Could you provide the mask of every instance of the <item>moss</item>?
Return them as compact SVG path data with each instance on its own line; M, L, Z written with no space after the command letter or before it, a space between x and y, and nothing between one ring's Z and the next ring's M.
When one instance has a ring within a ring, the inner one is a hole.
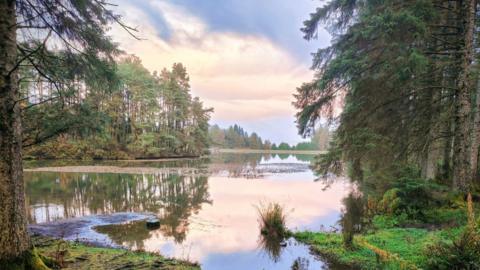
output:
M299 232L294 234L295 238L300 241L311 245L313 250L323 256L337 262L364 269L374 269L380 267L383 269L410 269L421 268L427 263L427 257L425 250L432 245L438 240L444 240L446 241L452 237L461 233L462 228L446 229L442 230L430 231L425 229L409 228L391 228L389 229L384 229L368 234L356 235L354 243L354 247L350 249L344 248L341 234L321 232Z
M34 248L24 253L24 255L11 261L0 261L0 264L4 270L51 270L45 263L44 259L47 260L44 256L39 255L36 249Z
M132 251L120 249L92 247L88 245L49 238L36 236L33 239L38 250L42 255L54 258L62 269L86 269L106 269L106 265L110 269L153 269L176 270L196 270L201 268L197 265L189 262L166 258L154 253L139 251Z

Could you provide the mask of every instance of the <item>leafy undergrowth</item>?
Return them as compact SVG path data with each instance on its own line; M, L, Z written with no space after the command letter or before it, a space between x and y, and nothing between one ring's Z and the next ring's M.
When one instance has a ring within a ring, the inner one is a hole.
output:
M341 234L325 232L299 232L294 234L296 239L307 244L311 245L314 251L334 261L363 269L421 269L427 262L426 250L440 240L447 241L453 237L457 236L462 232L463 228L458 228L430 231L425 229L411 228L391 228L378 230L374 232L355 236L354 245L352 249L345 248Z
M104 248L92 247L82 244L64 241L45 237L35 236L33 241L37 250L41 255L49 258L53 258L57 265L51 268L54 269L108 269L117 270L140 269L184 270L196 270L201 268L197 264L171 259L165 258L157 254L138 251L131 251L120 249Z

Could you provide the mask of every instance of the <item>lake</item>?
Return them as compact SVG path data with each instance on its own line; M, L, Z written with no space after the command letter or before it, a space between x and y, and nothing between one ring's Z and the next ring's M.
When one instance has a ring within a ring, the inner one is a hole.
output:
M76 161L32 162L26 164L25 180L26 198L29 222L35 226L48 228L49 224L57 224L63 228L67 228L62 221L89 225L66 238L100 242L113 246L159 252L166 256L199 262L204 270L231 269L292 269L292 265L301 265L302 269L336 269L310 253L308 247L289 238L287 246L272 250L263 248L259 240L258 205L276 201L286 209L288 228L292 230L320 230L337 226L342 207L342 199L349 194L351 187L347 180L339 178L329 184L328 189L323 181L315 181L316 177L309 167L312 155L277 155L221 153L213 155L209 158L193 160L80 162ZM160 228L148 230L143 219L127 213L154 215L161 220ZM117 219L116 224L110 224L103 216L112 214L125 215L125 219Z

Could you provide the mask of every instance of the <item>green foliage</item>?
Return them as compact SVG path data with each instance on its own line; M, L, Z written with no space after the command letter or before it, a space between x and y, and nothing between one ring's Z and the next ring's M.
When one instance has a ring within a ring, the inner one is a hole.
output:
M106 94L96 90L97 85L91 86L67 106L58 102L42 104L34 107L25 114L25 142L32 145L44 143L26 150L26 155L31 157L46 158L96 159L148 158L189 155L196 156L203 154L209 146L208 132L211 109L205 109L199 98L191 98L188 74L182 64L174 64L171 71L163 70L161 74L150 73L136 56L126 56L120 60L115 74L119 83L118 87ZM27 90L33 88L25 86ZM43 142L50 139L47 143Z
M480 247L479 232L472 231L467 229L460 237L452 241L447 240L443 241L440 241L434 245L430 246L427 250L428 258L426 269L444 270L453 269L480 269Z
M468 7L472 1L464 1L457 4L427 0L415 1L360 1L330 0L312 13L302 29L305 39L310 40L316 38L319 27L325 26L333 37L331 46L320 49L313 56L312 69L316 71L313 80L298 86L294 104L298 111L296 115L300 134L305 136L312 135L319 121L325 121L336 128L330 155L324 155L316 165L323 175L328 170L337 169L338 160L351 167L354 180L367 180L382 183L396 177L396 166L414 163L420 164L423 178L445 177L444 182L460 186L462 181L468 182L466 186L470 187L470 179L452 181L452 174L448 173L454 160L457 165L455 170L477 170L477 168L462 168L470 159L469 146L460 147L470 134L461 134L458 127L465 126L465 130L477 132L476 123L466 120L478 117L474 106L466 105L465 117L458 117L459 106L473 102L478 94L477 88L469 83L478 80L474 61L466 61L467 65L461 66L458 57L467 57L469 46L473 47L471 58L478 58L477 43L466 44L458 41L475 40L471 32L466 30L465 16L469 15ZM422 193L421 187L408 186L413 182L401 188L411 194ZM452 25L458 26L463 31L447 32ZM469 74L464 86L459 86L463 74ZM469 87L465 90L465 97L459 97L458 90L463 87ZM478 151L478 142L472 140L472 151ZM464 172L460 178L464 178L471 172ZM478 16L474 16L473 21L478 20ZM339 103L342 111L339 116ZM416 206L424 203L417 201Z
M236 124L225 129L221 129L218 125L213 125L209 130L209 135L212 145L219 147L228 148L238 148L261 149L271 149L272 145L268 140L263 141L261 137L256 133L254 132L249 135L243 128Z
M318 150L317 147L317 146L310 142L300 142L293 148L296 150Z
M439 224L441 218L448 219L451 212L456 212L451 207L447 207L451 202L453 193L445 186L437 184L431 180L422 178L419 171L414 167L407 166L397 170L396 176L392 179L387 179L381 184L381 188L376 187L372 190L363 187L364 193L368 195L367 206L367 219L374 222L374 227L384 227L399 226L408 222L417 223L428 223ZM383 194L378 198L378 193ZM372 185L378 184L378 182L374 182ZM441 211L438 209L446 209Z
M419 170L414 167L405 167L400 170L396 179L391 184L393 188L386 192L383 199L385 203L389 201L392 212L399 214L405 213L412 219L425 219L425 210L435 208L448 203L444 195L444 194L448 193L449 188L445 186L439 185L430 180L422 178Z
M459 236L451 236L447 239L439 240L425 251L428 257L427 264L427 269L480 269L480 230L478 222L475 218L473 204L470 194L469 195L467 205L468 222L462 232Z
M288 143L283 142L279 144L277 148L279 150L292 150L292 149Z
M303 232L295 233L294 236L297 240L311 245L314 251L330 259L352 267L358 267L362 269L412 269L425 267L429 259L429 255L425 252L433 244L440 240L444 241L449 238L449 235L458 235L460 229L448 229L436 231L429 231L425 229L403 228L390 228L386 229L381 229L369 234L363 234L355 237L353 248L346 248L343 243L342 236L336 233L320 232L316 233L310 232ZM380 255L390 256L396 259L383 260Z
M393 215L375 215L372 220L372 222L373 228L378 230L381 229L386 229L390 228L399 227L405 224L408 220L408 216L404 213L401 214L392 216Z
M325 233L321 232L317 233L311 232L298 232L293 235L299 241L311 245L313 251L333 261L350 266L350 268L357 268L366 265L365 269L369 269L368 266L375 266L374 253L368 249L362 248L350 249L346 248L341 235L336 233Z

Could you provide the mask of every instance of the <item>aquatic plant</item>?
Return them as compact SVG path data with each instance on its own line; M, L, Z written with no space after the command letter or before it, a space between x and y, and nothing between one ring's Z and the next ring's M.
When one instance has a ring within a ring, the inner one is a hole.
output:
M268 238L283 240L285 237L287 232L286 225L286 216L283 208L280 204L276 203L270 203L266 204L262 204L257 207L259 218L260 227L261 235L270 237Z
M282 246L282 241L284 241L287 235L286 222L286 216L283 208L280 204L276 203L269 203L267 204L260 204L257 208L258 213L259 217L260 233L259 246L264 250L265 250L272 260L276 262L280 257Z

